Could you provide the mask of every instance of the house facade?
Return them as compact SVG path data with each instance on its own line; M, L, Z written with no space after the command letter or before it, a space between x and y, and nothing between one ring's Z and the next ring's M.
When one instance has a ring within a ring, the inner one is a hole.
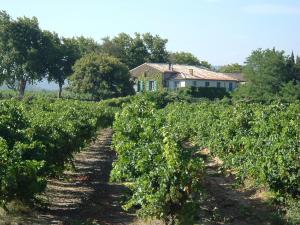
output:
M186 65L157 63L145 63L129 71L135 83L134 87L136 92L151 91L156 91L164 89L174 90L179 88L186 87L207 87L224 88L228 91L232 91L241 83L245 81L240 74L228 74L211 71L203 67Z

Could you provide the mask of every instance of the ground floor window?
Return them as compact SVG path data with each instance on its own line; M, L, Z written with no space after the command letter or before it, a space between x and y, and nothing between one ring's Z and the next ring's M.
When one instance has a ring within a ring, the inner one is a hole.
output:
M221 87L221 83L219 82L217 82L217 88L220 88Z
M233 83L230 82L229 85L229 91L232 91L233 89Z
M137 81L136 86L137 84L137 92L140 92L140 81Z
M150 91L154 91L155 89L155 85L154 81L149 81L149 89Z
M175 88L179 88L180 86L180 82L179 81L175 81L174 84Z
M210 82L205 82L205 87L209 87L210 86Z

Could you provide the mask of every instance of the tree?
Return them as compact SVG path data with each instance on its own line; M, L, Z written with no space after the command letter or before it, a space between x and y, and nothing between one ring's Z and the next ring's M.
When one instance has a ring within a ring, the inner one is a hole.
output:
M34 18L21 17L16 20L12 20L6 12L2 11L0 13L0 50L1 54L0 58L1 78L1 82L6 84L9 88L17 90L20 97L24 96L26 85L28 82L32 83L40 80L46 75L46 63L47 59L46 50L47 43L39 26L37 18L33 17Z
M242 73L243 67L243 66L237 63L233 63L235 64L231 64L223 66L219 69L220 72L225 73Z
M133 85L130 79L129 71L127 67L117 59L108 55L102 54L91 53L84 56L76 62L73 68L74 72L70 78L70 89L75 92L79 93L90 94L94 100L100 100L109 98L129 95L134 93Z
M277 51L274 49L267 49L265 50L259 49L254 51L247 59L243 72L246 79L247 83L239 88L235 94L236 97L245 96L255 99L267 100L273 97L278 94L281 88L284 83L288 82L289 72L286 61L286 56L284 55L284 51Z
M196 65L200 65L200 62L198 58L192 54L188 52L176 52L174 53L170 53L169 59L171 63L176 64Z
M296 100L300 100L300 82L298 81L291 81L285 84L284 84L280 92L280 97L284 100L288 102L292 102Z
M168 61L168 53L166 47L167 39L163 39L157 35L155 37L149 33L143 34L135 33L134 38L125 33L121 33L111 39L108 37L102 39L101 52L113 56L118 59L123 63L127 65L129 69L136 67L146 62L154 62L163 63Z
M44 34L48 39L51 44L47 52L48 59L48 63L47 67L48 71L48 75L47 77L48 81L53 81L57 83L59 87L58 98L61 98L62 94L62 88L65 82L66 78L72 74L72 67L77 59L79 59L81 53L78 50L78 46L71 39L63 38L59 38L57 34L46 31L45 30Z
M174 53L170 53L169 56L169 61L174 64L182 64L191 65L202 66L210 69L211 67L211 66L208 62L204 61L201 61L195 56L191 53L187 52L176 52Z
M296 58L295 67L294 74L295 72L294 76L296 81L300 81L300 58L298 55Z
M130 37L128 34L124 33L120 33L120 34L113 38L114 39L109 39L108 37L103 39L102 50L102 52L113 56L117 58L123 63L127 65L130 69L135 67L143 63L147 60L148 54L147 48L146 47L142 39L141 40L141 35L136 33L134 38Z
M168 62L169 53L167 52L166 47L168 40L162 38L158 35L153 36L153 35L149 33L146 33L142 35L142 37L143 41L147 49L148 53L148 57L146 57L147 61L148 62L159 63L163 63Z
M101 45L91 38L87 38L82 36L78 37L75 37L68 39L68 44L71 45L76 46L77 48L78 53L80 56L81 57L87 54L95 52L96 53L100 53L101 49Z
M294 54L289 55L285 55L284 51L278 51L274 49L267 49L265 50L259 49L252 52L252 54L248 57L244 68L243 73L247 81L245 85L240 86L233 95L235 98L242 99L269 101L273 99L280 98L287 101L298 99L299 93L300 69L300 62L298 58L295 60Z

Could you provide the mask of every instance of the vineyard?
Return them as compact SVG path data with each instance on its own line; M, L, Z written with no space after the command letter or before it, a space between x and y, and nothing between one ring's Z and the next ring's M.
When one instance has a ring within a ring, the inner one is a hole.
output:
M222 103L223 102L173 103L168 105L163 109L158 101L151 101L141 98L126 106L121 113L118 113L114 125L114 136L113 141L114 147L118 154L118 159L115 163L111 178L116 181L127 182L133 194L125 206L127 208L137 207L141 217L155 217L163 220L168 224L190 224L198 205L201 204L202 181L205 176L204 171L204 161L199 151L208 148L214 156L218 156L223 162L223 168L232 171L240 184L246 179L254 180L256 186L266 187L275 194L277 199L283 202L287 199L294 198L299 205L300 183L300 140L300 103L285 105L278 103L270 105L240 103L236 104Z
M108 100L100 102L88 102L73 100L56 100L49 98L27 98L21 101L12 99L0 101L0 194L1 207L5 208L8 202L18 199L26 203L33 203L37 194L42 193L46 187L48 178L60 176L68 163L72 162L73 154L79 151L94 137L99 129L112 126L114 131L112 145L118 157L114 163L110 176L111 181L124 184L131 190L123 206L127 210L134 210L141 218L158 218L166 224L193 224L197 218L197 213L203 201L203 185L206 175L206 156L202 155L202 150L209 150L212 156L220 159L223 172L234 174L238 184L250 179L256 187L263 187L273 193L275 201L284 206L292 199L297 211L299 208L300 180L300 102L287 104L275 103L269 105L256 103L233 103L225 101L212 101L187 99L168 94L158 95L145 94L140 96ZM294 224L300 221L296 217Z
M99 128L110 126L113 122L114 114L119 108L121 100L111 100L100 103L85 102L73 100L55 100L43 98L29 99L23 101L15 100L6 100L0 101L0 203L5 208L6 203L14 199L19 199L26 202L32 201L36 195L44 190L46 186L46 178L52 176L58 176L63 170L65 166L72 158L73 153L80 150L94 135Z

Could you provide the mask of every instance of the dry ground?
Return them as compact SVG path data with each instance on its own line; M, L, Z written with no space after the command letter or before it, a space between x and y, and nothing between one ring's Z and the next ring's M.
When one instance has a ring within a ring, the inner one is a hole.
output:
M29 225L29 224L42 225L87 225L91 224L116 225L128 224L135 225L162 225L163 223L159 221L149 221L147 222L137 219L135 215L123 211L120 205L128 188L121 185L109 182L109 175L116 156L110 146L112 133L112 129L103 129L95 141L90 147L75 155L74 162L75 169L72 171L66 171L61 179L56 179L50 180L46 192L41 196L46 203L46 207L33 210L23 210L27 213L22 215L18 214L2 216L2 221L0 216L0 224ZM225 176L219 172L219 168L218 161L210 157L209 152L205 152L204 155L207 159L207 176L204 183L204 189L206 193L205 199L199 210L199 222L196 224L207 225L227 224L236 225L262 225L281 224L280 220L272 215L274 211L264 200L259 192L254 189L238 189L234 188L234 176Z

